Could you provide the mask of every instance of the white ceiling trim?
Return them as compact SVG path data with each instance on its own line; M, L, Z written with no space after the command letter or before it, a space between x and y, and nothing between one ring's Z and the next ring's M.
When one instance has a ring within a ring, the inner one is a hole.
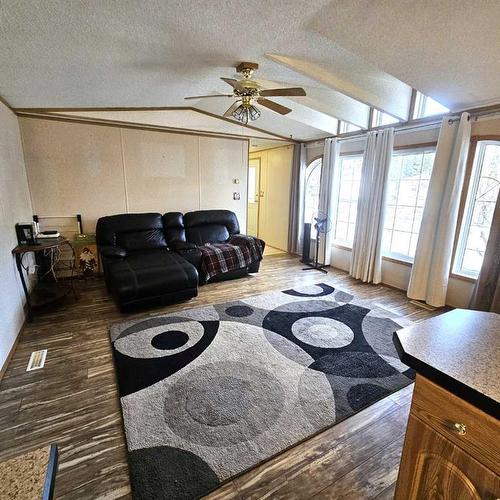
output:
M230 122L217 116L211 116L194 109L187 108L183 110L179 109L174 110L124 111L98 111L61 111L50 113L44 115L61 116L76 119L81 118L87 120L106 121L118 123L125 123L148 126L203 133L226 134L235 136L261 138L275 141L279 140L286 141L286 137L280 137L270 133L264 132L240 125L236 122ZM35 112L33 116L38 116Z

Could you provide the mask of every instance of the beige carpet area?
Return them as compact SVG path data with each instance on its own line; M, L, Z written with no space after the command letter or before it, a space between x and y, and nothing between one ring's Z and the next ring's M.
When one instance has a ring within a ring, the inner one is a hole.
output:
M46 474L50 451L50 445L27 453L0 463L0 499L19 500L39 500L42 496Z

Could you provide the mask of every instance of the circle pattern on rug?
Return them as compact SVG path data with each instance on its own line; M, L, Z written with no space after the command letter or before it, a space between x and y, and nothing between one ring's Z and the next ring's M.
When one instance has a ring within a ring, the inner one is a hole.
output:
M167 350L171 350L176 349L186 344L189 340L189 336L185 332L177 330L172 330L163 332L154 337L151 341L152 346L158 349Z
M317 347L326 348L340 348L350 344L354 338L354 332L349 326L335 319L323 317L305 317L294 322L291 328L294 336L303 342Z
M259 367L237 362L219 362L201 366L189 372L177 381L169 390L165 397L164 408L164 418L166 423L174 433L182 438L194 443L207 446L222 447L249 440L266 431L275 424L285 405L285 392L281 384L272 373Z
M155 358L169 356L183 351L193 346L203 337L204 331L203 325L197 321L187 321L152 327L117 339L114 343L114 347L122 354L135 358ZM171 343L171 347L164 347L169 343L168 337L172 334ZM176 339L179 345L176 347L173 345ZM184 339L183 343L179 342Z
M232 306L227 308L225 311L227 315L234 317L245 317L250 316L252 315L254 311L251 307L243 305L235 305L237 306Z

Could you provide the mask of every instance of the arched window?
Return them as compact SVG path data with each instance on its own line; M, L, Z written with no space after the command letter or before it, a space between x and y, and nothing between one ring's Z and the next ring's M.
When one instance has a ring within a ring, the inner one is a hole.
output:
M305 202L304 223L314 223L313 218L317 216L319 199L320 182L322 162L322 157L314 160L308 165L306 169L305 192Z

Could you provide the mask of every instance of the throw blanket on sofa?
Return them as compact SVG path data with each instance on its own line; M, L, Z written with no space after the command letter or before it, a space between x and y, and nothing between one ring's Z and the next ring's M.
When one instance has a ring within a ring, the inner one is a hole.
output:
M264 247L264 243L263 240L250 236L238 234L232 236L228 242L230 244L242 247L242 246L246 246L249 248L252 260L252 262L262 260Z
M227 243L215 244L209 244L199 247L202 254L202 270L207 280L219 274L244 268L250 265L251 263L262 259L263 249L263 241L252 237L241 235L234 235Z

